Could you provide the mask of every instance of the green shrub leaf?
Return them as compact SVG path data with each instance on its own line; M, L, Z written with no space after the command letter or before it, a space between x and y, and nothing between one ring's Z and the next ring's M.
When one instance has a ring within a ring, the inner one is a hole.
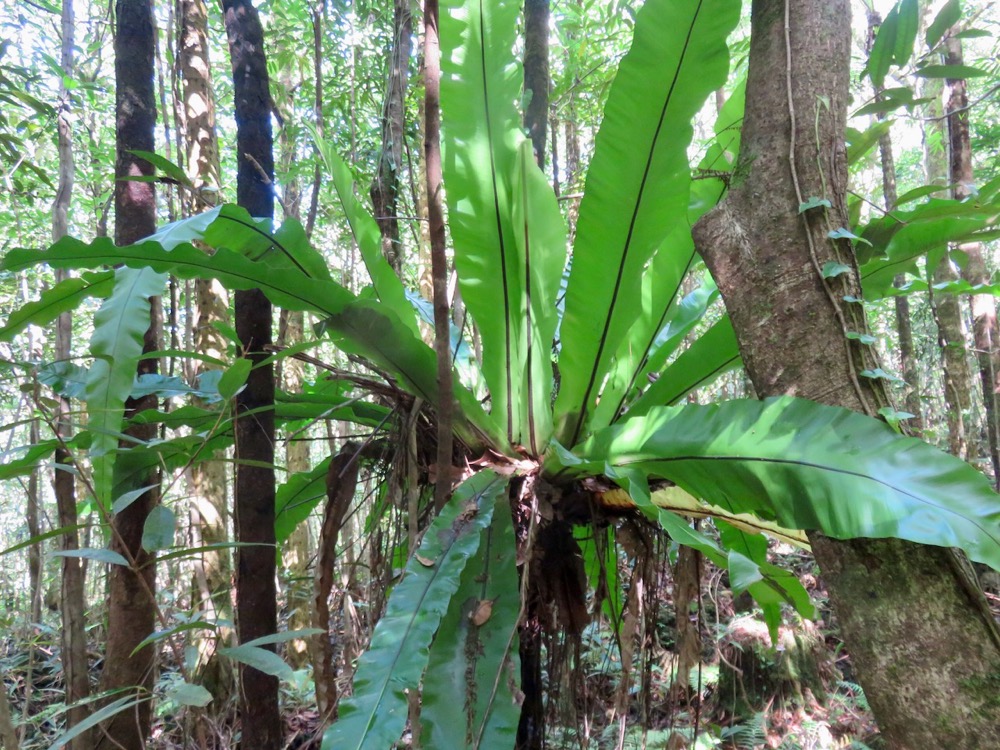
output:
M917 439L901 436L886 424L848 410L787 397L763 401L732 401L710 406L690 405L657 409L599 432L575 451L582 462L573 471L629 471L674 482L694 496L736 512L751 512L789 528L815 530L836 538L895 537L923 544L962 548L972 559L1000 570L1000 499L984 476L969 465Z
M351 697L341 703L339 720L324 734L322 750L385 750L400 739L407 717L407 691L417 690L427 662L430 643L458 588L466 564L479 548L481 532L492 521L494 502L507 486L506 479L490 471L482 471L465 481L455 492L450 502L427 531L419 549L406 566L406 571L390 597L385 615L378 622L369 648L360 658Z
M689 206L690 174L687 150L692 134L692 119L709 94L724 83L730 62L725 40L740 18L740 3L732 0L648 0L638 13L632 47L622 62L609 95L580 207L577 233L561 328L560 389L554 411L560 442L576 443L598 401L601 386L619 344L640 312L641 281L645 265L671 229L685 221Z
M421 719L425 733L422 738L427 747L454 748L501 748L514 746L520 713L512 688L519 676L517 629L520 612L520 590L517 572L517 550L509 504L503 497L496 501L492 524L481 532L480 552L470 559L462 575L461 583L440 626L432 647L422 689Z

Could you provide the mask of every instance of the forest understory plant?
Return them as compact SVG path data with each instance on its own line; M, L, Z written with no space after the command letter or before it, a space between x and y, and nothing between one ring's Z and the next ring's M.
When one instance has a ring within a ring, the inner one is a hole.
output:
M747 348L743 310L731 321L695 248L692 228L701 218L726 212L754 167L741 147L745 87L738 84L723 108L694 180L688 154L696 114L729 77L728 37L740 19L737 0L648 0L636 17L634 41L614 80L588 172L572 250L567 257L565 223L519 119L520 77L513 56L519 8L512 3L447 0L440 7L443 174L452 256L462 296L483 350L477 362L462 331L452 330L448 389L439 382L439 358L423 339L418 307L384 256L377 222L358 199L351 169L330 141L316 138L371 283L357 295L337 281L296 220L275 224L229 204L165 227L147 240L119 248L108 240L63 239L43 251L17 249L6 254L1 268L16 272L38 264L85 269L117 264L187 279L213 278L237 292L259 288L274 305L315 316L315 330L384 381L369 389L356 378L331 379L329 413L379 430L419 403L421 419L431 426L442 409L440 393L451 391L451 466L443 466L432 430L422 431L419 450L425 474L460 478L410 556L325 739L324 748L389 748L410 724L426 748L541 746L545 728L521 711L532 699L520 670L519 626L581 638L589 620L586 587L604 585L616 558L592 541L623 516L641 520L725 570L733 590L753 596L773 637L786 606L808 619L815 611L798 577L768 561L769 537L808 548L811 539L892 539L965 551L969 558L1000 570L1000 499L975 469L869 415L793 397L800 389L761 387L770 399L691 404L689 394L739 365ZM920 204L904 228L869 226L860 279L866 295L890 285L896 269L931 248L902 236L937 204ZM69 299L122 292L106 275L81 293L79 279L57 285L10 319L3 334L52 321ZM168 467L191 459L194 447L148 442L108 453L119 469L161 460ZM227 403L263 363L237 358L217 385ZM824 195L783 207L796 225L844 196ZM834 233L844 268L819 266L814 285L854 272L853 249ZM212 409L187 407L183 418L200 425L214 418ZM996 210L988 191L977 206L983 230ZM155 424L172 419L160 411L134 415ZM295 509L300 519L321 501L317 494ZM772 1L758 5L780 18L788 8ZM716 530L708 534L690 518L711 518ZM613 619L622 617L622 598L610 597ZM537 622L523 622L528 609L542 612ZM845 329L842 353L855 345ZM589 542L575 531L590 526ZM207 255L194 242L216 248Z

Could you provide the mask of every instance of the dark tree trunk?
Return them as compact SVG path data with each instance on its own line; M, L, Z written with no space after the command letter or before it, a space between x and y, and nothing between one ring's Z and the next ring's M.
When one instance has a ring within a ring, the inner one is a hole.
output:
M873 414L886 402L878 382L858 377L857 371L874 363L871 353L844 342L847 330L865 331L863 312L858 305L842 301L845 294L859 295L856 273L824 281L820 270L826 261L854 262L850 246L827 239L828 230L846 225L846 167L844 133L849 77L850 35L848 0L802 3L789 0L757 0L753 3L750 63L740 163L747 172L721 205L695 226L695 241L720 287L735 328L746 367L759 395L792 394ZM849 654L890 749L905 750L946 747L952 750L981 750L1000 734L1000 712L995 687L1000 661L996 627L963 557L950 550L891 540L836 541L814 533L810 535ZM827 215L814 209L800 215L797 207L809 196L826 196L833 204Z
M370 190L375 216L381 232L383 254L399 276L402 269L402 249L397 209L401 169L404 161L405 118L405 102L412 42L412 18L410 10L410 0L394 0L393 42L389 60L389 71L382 115L382 131L381 152L377 171Z
M538 602L529 602L524 624L519 627L519 654L521 661L520 677L521 681L520 688L524 696L520 716L515 745L516 750L540 750L544 747L545 721L545 688L542 671L543 655L543 637L537 612Z
M236 556L237 632L240 643L277 632L276 567L274 546L275 494L274 461L274 393L273 366L259 366L272 339L272 305L260 290L238 291L235 296L236 328L245 355L257 365L251 372L245 389L237 396L237 415L252 411L254 415L236 420L236 470L234 512L237 542L259 545L239 548ZM239 204L255 217L273 218L273 146L270 118L272 106L260 18L250 0L223 0L234 82L238 169L237 194ZM240 672L241 747L247 750L277 750L282 744L277 678L243 665Z
M138 644L153 632L155 624L155 561L140 544L146 519L159 500L159 489L154 487L113 518L115 532L112 547L134 564L129 566L110 565L109 574L108 642L101 680L101 690L119 690L135 686L141 701L132 709L120 713L102 725L97 747L142 750L149 735L155 651L151 645L135 651ZM155 232L156 208L153 184L121 178L153 175L153 166L128 152L132 150L153 151L156 117L154 86L155 40L151 0L118 0L116 7L115 59L116 85L116 133L115 242L119 245L131 244ZM151 300L150 323L145 335L143 349L147 353L158 349L158 300ZM155 395L125 401L125 418L143 410L157 407ZM144 442L156 438L156 425L144 425L128 429L129 435ZM136 480L135 488L159 484L158 470ZM140 360L137 375L157 372L155 359Z
M524 87L527 103L524 115L524 125L532 142L535 157L539 167L544 167L547 130L547 122L549 114L549 72L548 49L549 17L549 0L524 0L525 43L524 60Z
M549 111L549 69L548 50L549 0L524 0L524 88L526 104L523 119L524 127L531 141L536 163L544 169ZM544 639L540 617L540 604L537 597L529 596L526 602L523 622L519 629L521 670L521 689L524 696L516 739L516 750L540 750L545 744L545 686L543 678L543 649Z

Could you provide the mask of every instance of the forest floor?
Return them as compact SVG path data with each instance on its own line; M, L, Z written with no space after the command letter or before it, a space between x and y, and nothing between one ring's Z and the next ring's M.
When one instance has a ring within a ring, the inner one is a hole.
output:
M760 616L720 585L721 573L706 565L702 579L699 614L690 615L699 636L699 656L692 665L687 687L678 686L676 653L682 652L669 586L658 590L656 615L645 638L650 647L634 652L631 669L623 670L615 632L602 622L588 626L570 654L550 653L544 673L549 685L547 749L693 750L777 748L781 750L876 750L883 747L862 690L854 681L849 659L824 607L825 593L808 571L801 573L820 609L817 622L785 618L775 647ZM22 728L21 750L49 747L58 740L63 720L63 690L57 630L34 628L29 636L8 635L0 661L15 720ZM236 747L235 702L198 722L189 715L172 712L168 700L158 702L149 749ZM319 749L321 733L308 670L299 670L296 684L281 685L287 749ZM177 678L165 650L158 686ZM398 747L420 747L408 732ZM1000 616L1000 596L988 593L992 605ZM93 681L96 685L100 662L95 657Z

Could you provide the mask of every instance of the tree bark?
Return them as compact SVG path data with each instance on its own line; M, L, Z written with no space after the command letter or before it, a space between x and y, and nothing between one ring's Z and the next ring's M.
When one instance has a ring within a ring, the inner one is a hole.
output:
M549 0L524 0L524 88L526 104L523 119L524 128L531 140L535 161L541 169L545 165L550 86L548 50ZM540 750L545 745L545 689L543 677L543 653L544 640L539 617L540 604L536 597L528 597L519 631L519 649L523 700L515 745L518 750Z
M200 213L217 201L221 178L216 126L216 110L212 84L208 36L208 9L204 0L178 0L177 60L181 81L185 169L195 191L183 194L182 207L186 216ZM226 465L221 450L192 465L190 472L191 494L189 512L193 545L205 547L229 542ZM193 560L192 605L208 621L232 619L231 589L232 565L229 550L216 548L203 551ZM227 341L214 324L229 317L228 291L216 280L198 279L193 282L196 312L191 339L195 351L217 358L226 357ZM213 710L225 705L233 692L234 678L231 663L218 657L213 639L198 636L194 642L198 650L197 679L213 696Z
M398 201L400 178L404 158L405 120L405 103L412 43L412 16L410 10L410 0L394 0L393 40L389 61L389 72L382 114L382 127L381 150L378 166L370 191L375 216L381 232L382 252L398 276L401 275L403 257L398 215Z
M931 306L938 332L939 345L941 349L945 412L949 438L949 452L964 459L974 458L976 453L974 445L970 445L968 423L971 406L971 373L968 357L961 299L957 294L933 293L933 284L958 281L959 275L949 250L928 275L931 286ZM947 150L948 136L942 98L942 85L940 79L927 79L921 92L922 96L930 99L925 111L928 118L924 122L924 164L928 184L949 185L950 175Z
M847 330L864 331L863 309L843 296L860 296L856 272L825 281L820 270L827 260L854 264L852 249L841 240L830 242L827 232L846 225L845 194L847 177L844 132L849 79L850 32L848 0L812 4L782 0L754 0L752 12L752 35L740 169L727 198L694 227L695 242L719 285L738 336L741 352L757 392L763 396L791 394L872 414L887 401L880 382L859 377L858 372L874 363L872 352L844 341ZM898 750L947 747L953 750L978 750L1000 733L1000 709L994 688L1000 669L1000 646L996 626L970 574L967 561L952 550L893 540L836 541L813 532L810 536L840 628L857 673L889 747ZM805 196L824 196L833 204L827 214L815 209L798 214ZM843 502L863 502L862 498L844 498Z
M544 168L546 150L547 122L549 114L549 72L548 49L549 19L549 0L525 0L524 5L525 44L524 55L524 88L527 101L524 114L524 126L531 140L536 161L540 168Z
M325 725L334 720L337 703L337 675L330 635L335 625L331 620L330 597L333 590L336 558L340 533L357 488L359 468L358 445L346 441L340 451L331 458L326 480L326 502L324 507L313 589L314 614L312 626L321 631L311 639L316 698L321 723Z
M899 295L894 298L894 305L899 352L900 368L904 382L904 407L913 417L907 424L915 431L923 430L923 411L920 399L920 377L914 349L909 300L908 295ZM879 139L879 148L885 210L890 213L895 210L898 198L893 149L891 134L887 131ZM868 10L868 38L867 48L869 55L878 27L882 22L881 16L873 10ZM901 287L905 282L905 274L898 274L894 280L894 286ZM876 87L874 93L874 102L882 101L882 87ZM880 121L885 119L884 113L877 116Z
M287 574L286 598L289 630L307 629L312 625L311 588L312 578L309 573L312 557L313 543L309 520L298 525L289 536L282 552L282 561ZM310 466L310 444L307 438L300 439L299 431L285 436L285 463L287 476L308 472ZM277 346L281 348L298 344L304 340L305 315L303 311L282 310L279 316ZM287 394L301 393L305 376L304 363L293 356L278 361L276 368L276 381ZM300 219L302 191L297 177L289 177L285 179L282 203L286 218ZM296 140L286 127L279 134L279 173L288 175L296 157ZM305 666L309 660L308 645L305 640L297 639L288 642L285 648L285 658L293 668L298 669ZM285 92L294 92L296 85L289 70L282 70L279 87ZM290 108L294 106L294 100L290 97L285 103Z
M3 686L3 692L0 696L0 747L8 748L6 750L19 750L20 746L16 729L13 722L13 714L9 697L5 686Z
M425 0L424 9L425 121L424 144L430 248L433 286L434 340L437 363L438 402L435 406L437 413L437 449L436 454L437 474L434 497L437 510L443 509L451 494L451 472L453 445L452 430L453 391L450 343L450 321L447 284L448 280L448 267L442 191L443 186L440 135L440 48L438 32L439 0Z
M980 372L989 451L996 486L1000 488L1000 428L997 392L1000 387L1000 351L996 304L994 296L990 294L971 294L970 299L975 350ZM965 79L947 79L947 124L949 147L950 180L953 198L963 201L971 196L974 183L970 137L967 88ZM990 284L991 277L984 257L982 243L962 243L957 249L967 257L962 276L972 285ZM952 34L959 29L954 29L946 41L945 64L958 66L964 64L961 40Z
M42 620L43 581L42 570L42 547L40 542L34 542L28 548L28 563L30 604L28 617L31 624L41 624ZM25 517L29 538L36 538L41 534L40 515L40 485L39 476L44 467L36 466L29 476L26 489L27 493L25 511ZM32 418L29 427L29 445L36 445L40 442L41 434L38 418ZM36 348L33 339L33 335L29 332L29 350L34 358ZM40 395L39 383L33 383L34 397L36 401Z
M322 13L320 7L314 8L312 12L311 25L313 36L313 57L314 91L313 112L317 134L321 139L324 134L324 124L323 104L324 100L323 85L323 22L326 5L322 5ZM322 179L321 160L318 145L314 145L314 153L316 160L313 176L309 207L305 223L305 233L308 238L312 237L318 212L319 191Z
M314 560L315 544L310 523L306 520L299 524L287 540L283 554L284 565L288 572L289 581L286 598L288 603L288 630L298 630L312 627L313 620L311 567ZM297 430L295 435L286 436L285 457L288 477L307 472L311 467L309 438L299 435ZM305 375L303 362L292 357L282 360L279 381L285 393L294 394L302 392ZM304 338L304 315L302 311L283 311L282 318L285 323L283 336L279 336L279 346L289 346L302 342ZM308 643L304 640L290 641L286 649L286 660L295 668L301 668L309 662Z
M274 385L272 365L260 365L272 340L272 312L270 302L259 289L235 293L236 329L246 357L255 363L244 390L236 397L236 473L234 503L237 542L257 545L239 548L236 555L237 631L240 643L277 632L275 540L275 497L274 458ZM256 217L273 218L273 143L270 117L272 108L261 23L251 0L222 0L233 73L237 130L237 203ZM277 678L245 665L240 670L241 749L248 750L278 750L282 743Z
M84 702L90 692L85 626L85 569L80 558L62 557L60 598L62 662L66 683L67 728L72 728L87 718L89 711ZM72 77L74 66L74 13L73 0L63 0L61 18L61 67L64 75L60 82L57 128L59 165L56 199L53 206L52 237L54 242L68 235L68 212L74 185L74 157L72 145L72 125L70 121L70 98L65 82ZM56 467L53 483L59 527L74 528L78 523L74 473ZM69 398L57 396L56 432L60 443L54 456L57 467L69 466L73 461L64 443L72 437L71 406ZM56 361L69 361L72 351L72 314L65 311L57 317L55 352ZM79 548L78 536L75 530L60 536L62 551L71 551ZM70 742L70 750L89 750L93 733L85 732ZM68 277L66 269L55 269L56 284Z
M187 174L197 192L188 202L187 211L189 215L215 204L221 180L216 125L216 108L212 84L208 34L208 9L204 0L178 0L179 10L177 59L181 80L181 91L185 136L185 165Z
M137 646L155 630L155 558L141 546L146 518L159 501L159 470L155 470L135 480L135 488L156 485L112 519L115 531L112 547L134 564L129 566L111 565L109 572L108 642L100 684L102 690L136 689L139 702L133 709L119 713L101 725L96 747L142 750L149 735L155 652L150 644L136 651ZM154 80L155 39L151 0L118 0L116 7L115 62L116 88L116 135L115 244L128 245L156 232L156 207L153 183L122 179L154 174L152 165L130 153L131 149L153 151L156 119ZM158 299L151 299L150 323L144 336L143 353L157 351L160 325ZM125 419L144 409L157 408L156 396L147 396L140 399L129 398L125 404ZM156 437L156 425L130 427L126 434L146 443ZM156 359L140 360L136 375L157 373Z

